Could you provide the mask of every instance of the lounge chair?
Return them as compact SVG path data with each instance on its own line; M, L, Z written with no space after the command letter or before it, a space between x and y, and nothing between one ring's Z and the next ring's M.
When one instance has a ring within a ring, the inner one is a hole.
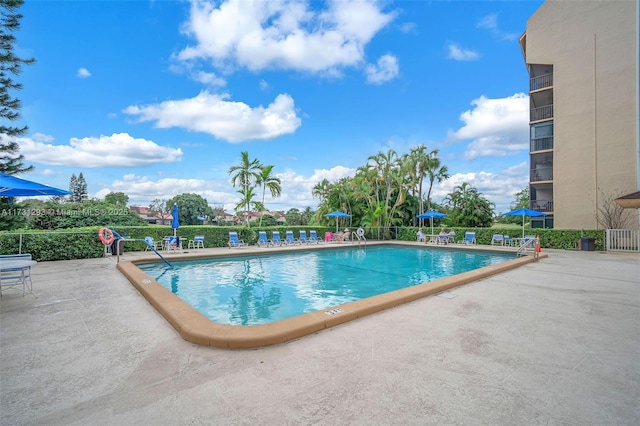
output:
M167 237L164 237L164 248L166 251L175 250L180 250L182 249L181 244L180 237L176 236L171 236Z
M284 243L285 242L281 240L279 231L272 231L272 243L275 247L275 245L282 246Z
M300 244L304 243L305 244L309 244L310 242L306 235L306 231L304 230L300 230L299 232L299 236L298 240Z
M504 238L502 234L495 234L492 236L491 245L497 244L502 246L503 244L504 246Z
M272 241L268 239L266 231L259 231L258 234L258 246L261 247L269 247L274 245Z
M162 250L162 244L161 242L159 247L158 243L160 242L156 242L153 237L147 235L144 239L145 245L146 243L145 251L150 250L148 249L158 250L158 249Z
M475 232L471 232L467 231L469 232L465 232L465 236L463 240L460 241L460 244L466 244L464 245L472 244L476 244L476 241Z
M289 245L289 244L293 245L297 244L301 244L301 241L295 238L293 232L294 231L286 231L285 242L285 243Z
M193 240L190 240L188 244L188 248L194 248L192 249L200 248L204 248L204 235L196 235Z
M240 247L247 246L247 245L244 241L239 239L237 232L233 231L229 231L229 240L228 242L229 248L236 247Z
M320 243L324 241L320 239L319 239L315 230L311 230L310 232L309 243Z
M449 235L449 234L444 233L446 234L438 234L437 244L447 244L450 242Z
M504 240L504 245L507 246L511 246L512 244L512 242L509 235L505 235L503 236Z

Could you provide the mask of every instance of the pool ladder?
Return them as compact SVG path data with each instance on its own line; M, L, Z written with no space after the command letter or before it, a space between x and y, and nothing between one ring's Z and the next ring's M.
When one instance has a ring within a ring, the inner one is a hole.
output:
M361 227L357 229L356 234L355 232L358 241L358 245L361 246L361 244L364 244L366 247L366 243L365 230Z

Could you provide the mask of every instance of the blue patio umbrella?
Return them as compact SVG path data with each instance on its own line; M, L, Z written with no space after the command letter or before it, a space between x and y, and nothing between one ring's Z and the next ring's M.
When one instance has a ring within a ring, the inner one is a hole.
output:
M435 211L427 211L416 216L416 218L421 219L430 219L431 229L431 235L433 235L433 218L437 219L446 217L447 215L443 213Z
M522 208L515 210L502 214L508 216L522 216L522 236L524 239L525 233L525 216L534 217L546 216L548 214L534 210L526 208Z
M175 203L172 210L172 219L171 226L173 229L174 233L174 237L175 237L177 232L176 232L180 225L178 216L179 212L178 207Z
M326 217L335 217L336 219L336 234L338 231L338 219L342 217L349 217L352 215L343 212L337 211L336 211L323 215Z
M71 192L41 184L27 180L18 178L14 176L3 173L0 173L0 197L13 197L40 196L45 195L58 196L69 195Z

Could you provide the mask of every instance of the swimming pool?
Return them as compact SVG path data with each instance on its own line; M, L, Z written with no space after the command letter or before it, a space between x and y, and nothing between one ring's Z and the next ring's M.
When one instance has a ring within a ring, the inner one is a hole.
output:
M255 348L283 343L305 336L388 309L439 293L536 261L534 256L525 256L455 275L346 303L331 308L308 313L269 323L245 326L224 324L210 320L140 269L137 265L158 261L154 254L148 253L146 258L135 258L117 263L117 268L152 306L160 313L184 340L200 345L232 349ZM169 255L171 261L194 259L201 261L217 258L233 257L234 253L224 249L213 249L208 253L188 253L181 255ZM367 251L374 246L401 246L418 247L423 250L449 250L449 247L440 246L432 248L425 248L424 244L409 242L386 242L367 242ZM268 253L300 252L308 250L303 246L269 248ZM249 246L237 252L247 256L260 256L266 252L264 248ZM478 247L456 246L454 250L481 252L484 248ZM315 250L335 250L335 246L329 244L315 246ZM548 254L542 253L538 258L546 258ZM304 269L297 274L306 277ZM345 250L358 250L351 245Z
M265 324L329 308L442 278L501 263L514 258L514 253L474 252L401 246L374 246L366 248L339 248L328 250L312 250L254 255L249 257L231 257L205 260L173 262L174 270L162 263L140 264L139 268L215 323L243 326Z

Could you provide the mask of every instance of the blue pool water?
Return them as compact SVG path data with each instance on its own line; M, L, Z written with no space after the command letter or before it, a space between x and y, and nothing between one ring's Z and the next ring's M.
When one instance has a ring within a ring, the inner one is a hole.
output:
M214 322L236 325L252 325L268 323L388 292L514 259L514 254L391 246L375 246L364 249L355 247L265 254L238 257L191 261L173 262L173 271L163 263L144 264L138 265L143 271Z

